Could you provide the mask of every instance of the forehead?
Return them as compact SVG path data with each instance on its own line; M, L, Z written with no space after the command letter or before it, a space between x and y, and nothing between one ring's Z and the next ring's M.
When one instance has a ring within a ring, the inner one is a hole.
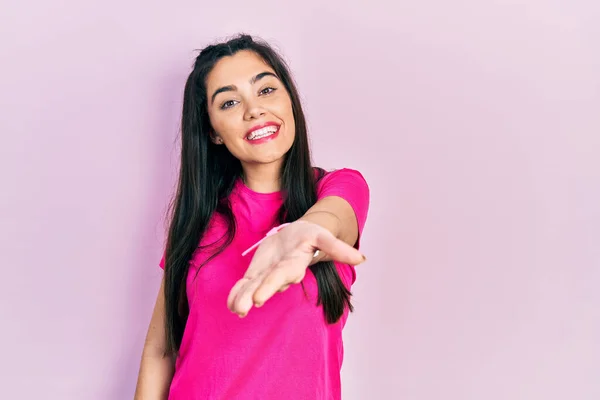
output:
M262 72L268 71L274 73L274 71L261 57L252 51L242 50L231 56L225 56L218 61L206 78L206 85L209 95L215 90L221 87L229 85L234 85L238 86L245 83L248 84L251 78Z

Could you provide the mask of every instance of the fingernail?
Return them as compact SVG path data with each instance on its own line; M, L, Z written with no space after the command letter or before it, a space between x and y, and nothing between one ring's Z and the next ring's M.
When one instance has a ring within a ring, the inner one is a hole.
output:
M255 303L254 306L258 308L259 308L265 303Z
M362 259L364 259L361 261L365 262L367 259L365 255L364 254L360 254L362 255Z

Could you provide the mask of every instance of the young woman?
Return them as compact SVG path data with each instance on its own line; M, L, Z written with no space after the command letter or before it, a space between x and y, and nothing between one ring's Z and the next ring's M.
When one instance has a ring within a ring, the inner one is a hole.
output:
M342 329L352 308L350 288L355 279L354 267L366 259L359 251L359 238L366 220L369 202L369 189L361 174L349 168L328 172L312 167L306 124L296 87L285 63L268 44L247 35L240 35L227 42L209 46L202 50L186 83L183 102L181 165L177 192L174 200L165 254L160 263L164 275L148 331L142 357L135 398L141 400L164 399L181 400L204 399L259 399L312 400L341 398L340 372L343 356Z

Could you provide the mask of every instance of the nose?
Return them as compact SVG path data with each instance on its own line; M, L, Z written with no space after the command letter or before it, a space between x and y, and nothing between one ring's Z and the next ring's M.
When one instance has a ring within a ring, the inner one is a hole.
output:
M255 101L247 103L247 106L244 115L244 120L258 119L266 114L266 110L260 106L258 102L255 99Z

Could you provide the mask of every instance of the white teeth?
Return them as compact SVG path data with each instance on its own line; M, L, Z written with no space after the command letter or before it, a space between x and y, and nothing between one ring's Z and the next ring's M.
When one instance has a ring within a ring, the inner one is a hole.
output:
M249 140L254 140L268 136L276 132L279 128L278 126L272 126L272 125L253 131L248 137Z

